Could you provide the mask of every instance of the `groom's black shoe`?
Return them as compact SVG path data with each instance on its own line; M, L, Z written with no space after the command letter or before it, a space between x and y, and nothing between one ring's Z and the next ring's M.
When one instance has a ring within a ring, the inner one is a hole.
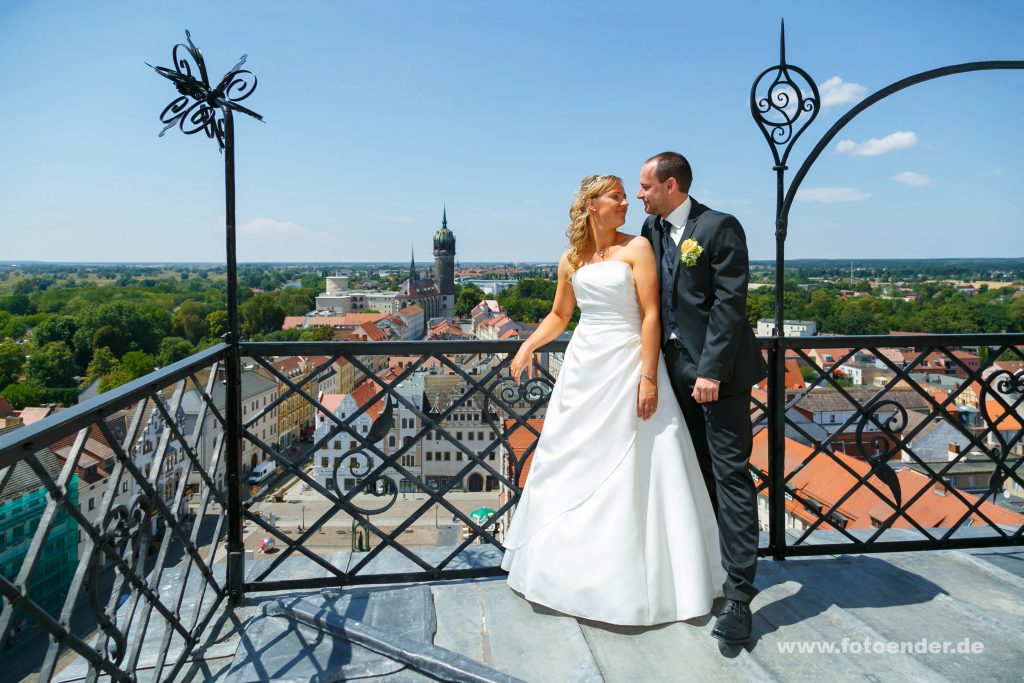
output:
M711 634L716 638L731 644L741 644L749 640L751 633L751 612L748 604L740 601L730 599L726 601L725 607L718 617Z

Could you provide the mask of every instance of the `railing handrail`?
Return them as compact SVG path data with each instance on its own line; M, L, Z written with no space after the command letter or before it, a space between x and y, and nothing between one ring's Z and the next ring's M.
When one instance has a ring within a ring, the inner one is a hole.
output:
M1001 333L973 333L951 334L937 333L905 334L813 336L805 337L797 336L785 337L780 340L784 348L826 349L830 348L927 346L939 342L944 346L970 346L1000 344L1024 344L1024 332L1005 332ZM769 348L777 342L775 337L756 336L760 348Z
M290 355L332 355L342 348L348 355L409 355L419 353L438 353L446 355L481 353L515 353L525 340L513 339L511 340L423 340L401 341L315 341L253 342L241 342L239 346L243 355L250 351L259 356ZM539 348L536 352L555 352L564 351L568 344L568 340L555 340Z
M0 436L0 469L14 465L28 453L55 442L95 423L96 415L112 413L134 403L150 392L161 389L209 365L226 351L227 345L221 343L78 404L59 411L37 422L19 428Z

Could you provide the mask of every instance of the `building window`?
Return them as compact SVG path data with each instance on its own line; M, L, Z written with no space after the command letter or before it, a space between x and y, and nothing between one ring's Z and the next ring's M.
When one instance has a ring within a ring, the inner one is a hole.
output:
M339 440L335 440L333 446L334 450L340 450L341 448L341 441Z
M88 504L88 510L91 511L95 510L95 499L93 498L89 498L88 501L87 506Z
M444 453L444 460L446 461L450 461L451 459L451 453L447 451L445 452Z
M428 461L432 461L433 457L431 456L433 456L432 452L428 451L427 453L426 451L426 460Z
M475 440L475 432L470 431L469 433L468 431L468 440Z
M324 456L326 457L322 457L321 466L326 469L329 465L328 464L328 457Z
M490 461L494 461L496 456L495 455L493 452L489 454L489 459Z
M395 436L391 435L388 439L388 446L392 447L396 446L397 441Z
M456 461L462 461L463 459L463 453L461 452L456 452Z

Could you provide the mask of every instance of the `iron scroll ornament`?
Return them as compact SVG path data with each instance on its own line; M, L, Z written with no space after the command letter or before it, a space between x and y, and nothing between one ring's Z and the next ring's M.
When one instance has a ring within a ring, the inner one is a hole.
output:
M786 63L785 52L785 33L783 21L780 36L780 61L778 65L766 69L759 74L752 85L750 98L751 114L772 149L777 171L785 169L791 149L796 141L816 117L820 108L820 96L816 83L803 69ZM761 90L767 82L766 90Z
M909 418L906 408L895 400L881 400L867 407L856 429L855 437L857 445L863 455L864 460L871 464L871 469L865 478L875 476L887 486L892 494L897 508L902 505L902 492L898 476L889 463L890 459L896 456L900 450L899 436L907 426ZM881 432L865 443L865 430L870 423ZM879 419L879 414L884 410L893 412L888 418Z
M211 139L216 139L222 152L225 147L223 118L218 116L218 109L225 108L246 114L262 122L263 116L237 103L251 96L257 85L257 77L250 71L242 68L248 56L244 54L239 61L221 80L215 88L211 87L204 59L201 52L191 40L190 32L186 30L186 44L178 43L172 48L173 69L146 64L160 75L173 82L180 95L169 103L161 113L160 119L165 125L159 134L161 137L176 124L184 134L190 135L202 131Z
M998 445L992 447L990 456L995 466L989 480L989 493L994 496L1002 487L1012 471L1007 462L1013 444L1020 436L1010 440L1002 433L999 427L1006 420L1015 418L1020 419L1020 407L1024 401L1024 371L1012 372L1005 369L1000 369L989 376L986 381L981 383L981 390L979 398L979 406L981 415ZM989 401L988 396L992 391L993 385L998 393L1008 397L1017 395L1015 399L1008 402L1009 408L993 418L988 406Z
M378 497L391 493L391 499L378 508L364 508L347 499L339 483L339 468L345 460L351 458L349 468L354 477L361 478L370 473L373 463L372 457L358 446L335 458L332 473L332 487L345 508L357 514L369 516L383 513L392 507L398 500L398 486L392 477L382 474L378 475L365 482L369 492ZM377 419L373 422L365 439L365 443L373 445L381 441L394 424L393 412L395 407L389 394L385 399L385 407ZM358 469L358 455L363 455L366 472L360 473ZM378 488L378 482L387 482L391 486Z
M143 575L143 565L150 540L149 517L150 501L145 495L138 495L130 506L119 505L111 509L101 522L99 543L110 545L135 573ZM103 607L100 592L103 554L97 549L89 560L88 574L89 606L98 625L106 639L101 651L115 664L121 664L126 653L128 634L117 625L117 608L121 605L112 598L111 607L113 611L110 615ZM115 580L114 589L120 596L121 584Z

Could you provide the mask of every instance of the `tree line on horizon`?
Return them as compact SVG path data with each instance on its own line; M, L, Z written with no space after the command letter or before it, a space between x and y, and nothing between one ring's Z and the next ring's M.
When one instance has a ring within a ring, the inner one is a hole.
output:
M219 342L226 329L226 287L224 278L195 266L168 276L154 279L148 269L108 270L109 282L99 285L72 268L32 275L23 271L21 279L0 276L0 392L15 408L46 403L74 404L83 388L97 381L104 392ZM783 295L787 319L815 320L820 333L849 334L886 334L894 330L938 334L1024 331L1024 297L1015 295L1014 287L986 289L971 297L937 281L915 284L918 302L886 297L865 281L850 284L867 295L843 298L839 283L805 285L811 274L788 272ZM245 267L239 273L240 320L242 339L291 341L331 339L331 329L282 330L286 315L304 315L315 307L315 297L322 289L325 270ZM514 321L537 323L549 312L557 284L552 279L526 278L496 297ZM748 321L755 327L758 319L774 317L774 286L763 286L748 292ZM477 286L469 285L456 288L456 316L465 317L486 295Z

